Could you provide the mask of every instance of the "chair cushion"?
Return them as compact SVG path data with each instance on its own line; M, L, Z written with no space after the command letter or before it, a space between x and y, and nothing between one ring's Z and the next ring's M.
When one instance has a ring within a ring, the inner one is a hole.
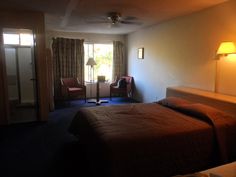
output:
M82 91L82 88L71 87L69 88L68 89L69 92L73 92Z
M126 80L125 78L122 78L118 80L117 87L120 88L126 88L127 85Z

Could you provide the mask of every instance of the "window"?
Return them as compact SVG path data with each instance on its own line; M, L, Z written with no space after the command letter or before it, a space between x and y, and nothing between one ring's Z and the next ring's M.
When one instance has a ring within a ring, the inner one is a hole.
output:
M33 44L33 35L32 34L22 33L20 35L20 45L28 46L32 46Z
M91 80L89 73L90 71L90 66L86 65L88 58L94 58L96 64L94 67L94 80L96 80L98 75L104 75L106 80L109 80L109 82L112 78L112 72L113 54L113 44L100 44L86 43L84 44L85 54L85 81L87 81Z
M3 33L4 44L11 45L15 45L28 46L32 46L33 44L33 35L29 33Z
M8 34L4 33L3 36L4 40L4 44L19 45L20 41L19 43L19 34Z

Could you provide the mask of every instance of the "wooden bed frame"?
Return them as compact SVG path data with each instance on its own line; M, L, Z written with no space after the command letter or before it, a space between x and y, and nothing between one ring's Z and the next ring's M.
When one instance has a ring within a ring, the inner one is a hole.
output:
M209 91L202 90L193 88L185 87L168 87L166 93L166 97L170 97L172 96L176 97L180 97L190 101L202 103L211 106L228 113L229 114L236 118L236 97L234 96L226 95Z

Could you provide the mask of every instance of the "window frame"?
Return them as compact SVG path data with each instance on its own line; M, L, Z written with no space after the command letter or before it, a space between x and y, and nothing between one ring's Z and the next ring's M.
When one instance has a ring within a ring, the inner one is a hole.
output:
M113 42L84 42L84 57L85 60L84 61L84 65L86 68L86 64L87 60L89 57L95 58L94 59L96 63L95 55L94 48L94 47L96 44L107 45L111 45L112 47L112 64L111 75L111 79L109 80L105 79L110 82L112 80L113 66L113 51L114 53L113 48ZM85 45L90 45L94 46L91 48L93 48L93 52L92 56L89 55L89 50L88 53L88 58L87 58L85 58L86 57L85 54ZM84 74L85 76L89 74L87 73L85 73L85 69L84 70ZM85 82L90 82L88 79L87 81L84 77ZM94 78L94 81L97 81L97 78Z
M18 46L27 47L32 47L34 44L34 37L33 33L27 32L29 33L25 32L3 32L3 42L4 46L16 46L14 47ZM4 38L4 34L9 35L18 35L18 42L20 43L16 44L13 44L5 43ZM32 36L32 41L30 42L33 42L29 45L22 45L21 42L22 44L21 40L22 42L21 35L23 34L27 34Z

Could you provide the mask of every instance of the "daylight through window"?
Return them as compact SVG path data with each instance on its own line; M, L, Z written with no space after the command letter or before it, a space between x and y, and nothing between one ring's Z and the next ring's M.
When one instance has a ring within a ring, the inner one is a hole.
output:
M9 45L13 45L28 46L32 46L33 44L33 35L29 33L3 33L3 36L4 44Z
M86 43L84 44L85 54L85 81L90 81L89 71L90 67L91 66L86 65L88 58L94 58L96 64L94 67L94 80L97 80L97 76L100 75L104 75L106 80L111 81L112 77L112 71L113 53L113 44L98 44L90 43Z

